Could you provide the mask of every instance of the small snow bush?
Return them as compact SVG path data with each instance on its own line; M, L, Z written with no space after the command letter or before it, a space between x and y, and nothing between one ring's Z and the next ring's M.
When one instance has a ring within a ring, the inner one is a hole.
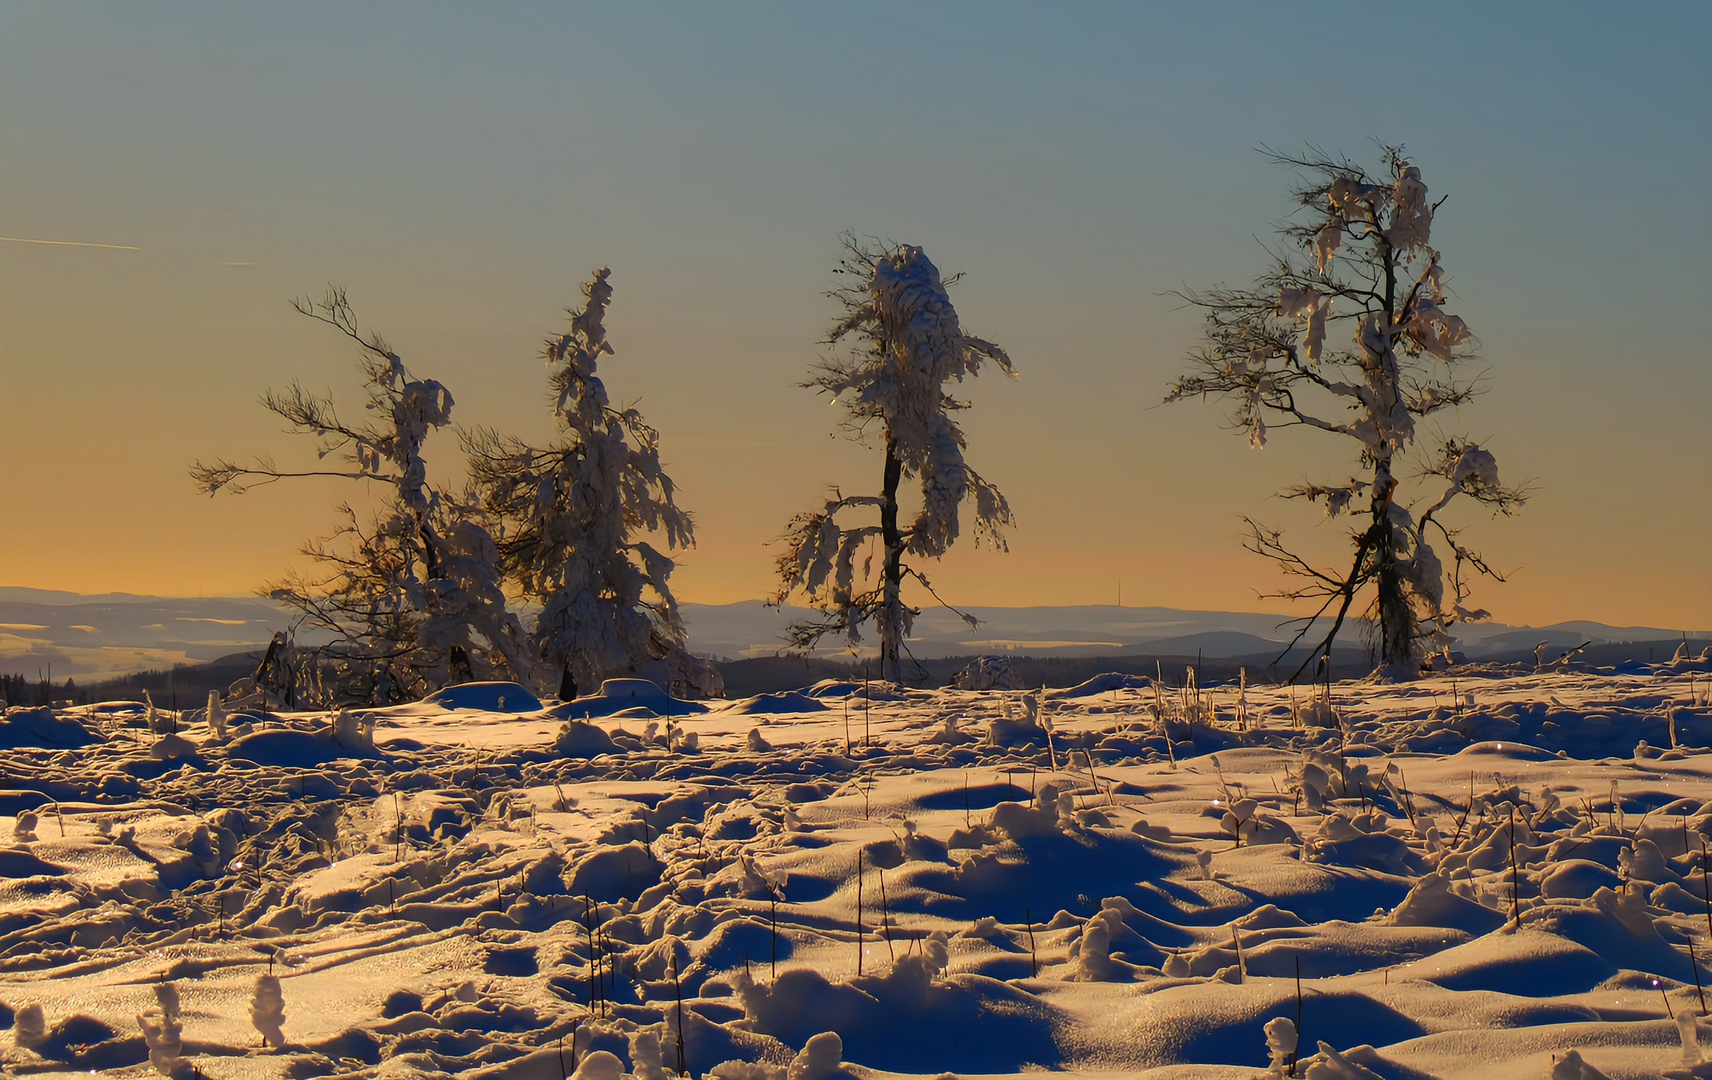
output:
M1551 1080L1610 1080L1607 1074L1584 1061L1578 1051L1570 1050L1561 1060L1557 1061L1552 1070Z
M1298 1034L1293 1021L1284 1017L1278 1017L1266 1023L1263 1029L1266 1038L1269 1057L1269 1075L1274 1078L1287 1076L1286 1069L1293 1066L1298 1044Z
M624 1075L624 1062L614 1054L605 1050L596 1050L585 1055L572 1075L571 1080L620 1080Z
M842 1064L843 1045L840 1036L832 1032L823 1032L811 1037L789 1065L784 1066L738 1061L727 1061L716 1066L706 1074L708 1080L845 1080L853 1075Z
M1318 1043L1318 1053L1302 1074L1308 1080L1383 1080L1376 1073L1350 1058L1353 1052L1341 1054L1324 1041Z
M1072 948L1070 980L1086 982L1120 981L1129 978L1134 969L1109 956L1112 938L1127 932L1122 911L1112 907L1103 906L1100 912L1088 919L1079 938Z
M953 676L950 686L962 690L1020 690L1025 685L1008 658L983 656L976 658Z
M658 1023L639 1027L629 1034L629 1053L634 1080L668 1080L674 1073L667 1070L665 1066L664 1042L666 1036L665 1023Z
M155 986L157 1007L139 1014L136 1019L142 1032L152 1067L163 1076L175 1077L182 1074L186 1065L182 1055L182 1027L179 996L174 984L167 982Z
M17 1010L13 1023L14 1044L21 1049L35 1050L46 1044L48 1033L43 1007L38 1003L29 1003Z
M263 974L258 977L249 1008L252 1025L261 1035L265 1046L270 1042L277 1049L284 1045L282 1028L285 1017L282 989L278 977L271 974Z
M1050 836L1075 831L1074 800L1070 793L1060 793L1056 784L1046 783L1040 787L1033 804L1014 802L1001 803L993 809L991 828L1003 837L1015 841L1037 836Z
M837 1080L850 1074L842 1066L843 1045L840 1036L832 1032L824 1032L811 1037L790 1065L786 1074L786 1080Z
M375 750L374 735L376 719L373 713L355 711L341 708L334 714L331 723L333 741L344 749L364 751Z

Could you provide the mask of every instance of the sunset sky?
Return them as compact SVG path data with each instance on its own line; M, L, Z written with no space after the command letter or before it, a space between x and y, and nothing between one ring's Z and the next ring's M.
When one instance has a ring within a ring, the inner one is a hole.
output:
M799 388L833 312L825 292L844 228L922 245L939 266L968 275L951 292L967 328L1008 348L1021 379L987 375L969 388L969 461L1008 493L1020 522L1007 556L959 547L931 577L946 597L979 606L1114 602L1194 608L1279 611L1274 568L1239 547L1242 513L1279 525L1328 562L1347 558L1336 527L1272 492L1352 468L1345 442L1290 430L1259 452L1225 427L1218 405L1158 404L1200 328L1171 290L1253 278L1274 225L1290 210L1291 175L1254 151L1312 145L1376 162L1376 140L1404 142L1442 208L1433 228L1459 312L1479 337L1490 392L1447 424L1492 447L1508 480L1533 482L1534 497L1513 521L1462 512L1471 540L1513 578L1474 597L1504 623L1578 619L1690 629L1712 627L1712 365L1707 342L1712 231L1712 7L1703 3L1309 4L120 4L0 3L0 341L0 585L189 596L243 594L284 571L356 488L322 481L209 500L186 477L192 459L270 453L284 465L311 459L255 402L293 377L350 405L360 400L352 348L286 303L336 282L415 371L449 385L457 420L544 438L552 429L539 350L593 268L613 268L606 386L655 425L700 541L673 577L680 600L719 604L768 594L777 534L835 482L849 492L878 485L878 454L837 438L826 402ZM428 452L449 477L458 453L449 431Z

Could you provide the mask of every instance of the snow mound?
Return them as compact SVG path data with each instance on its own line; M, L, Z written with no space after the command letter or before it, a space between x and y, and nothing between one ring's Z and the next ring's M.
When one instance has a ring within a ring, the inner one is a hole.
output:
M250 761L259 765L306 768L317 767L342 759L370 759L380 757L380 752L372 745L350 744L340 741L332 731L325 729L311 731L287 728L254 731L233 741L226 752L229 758Z
M1215 687L1194 739L1155 749L1132 734L1157 725L1122 694L1042 704L1041 694L915 691L863 718L863 746L847 745L836 699L797 692L833 708L770 717L715 710L688 724L612 719L663 702L656 683L612 686L598 720L423 706L237 717L231 744L194 719L178 727L197 764L159 750L171 737L139 727L81 749L12 749L0 809L0 1072L64 1075L463 1075L489 1080L663 1080L679 1070L716 1080L827 1080L882 1075L1062 1073L1165 1077L1301 1076L1541 1080L1575 1048L1613 1077L1708 1077L1698 1003L1708 955L1701 840L1712 841L1707 785L1712 698L1698 673L1459 673L1455 692L1522 736L1466 756L1450 679L1322 687L1336 731L1298 723L1302 697L1287 686ZM95 732L129 717L66 709ZM1029 729L1011 746L984 738L996 722ZM1452 753L1414 750L1442 732Z
M1070 700L1099 695L1125 689L1140 689L1150 687L1153 682L1144 676L1128 675L1117 673L1107 673L1095 676L1076 686L1048 692L1046 696L1050 699Z
M554 751L563 757L591 757L614 752L616 747L611 737L601 728L585 721L572 719L564 722L553 744Z
M744 699L726 708L724 712L737 715L762 715L791 714L824 711L829 707L818 699L800 691L788 691L776 693L767 693Z
M9 879L17 879L60 876L66 872L65 868L45 861L33 854L20 848L0 849L0 878Z
M78 748L103 741L100 736L91 732L80 723L68 717L56 716L50 707L8 709L0 722L0 748L8 749L29 748Z
M808 696L816 698L839 698L853 696L861 691L863 685L852 681L829 679L823 679L815 683L804 691Z
M849 1054L876 1068L916 1072L952 1069L975 1072L1011 1072L1052 1055L1051 1026L1054 1011L1038 997L997 980L976 975L945 975L946 943L928 937L919 952L899 956L885 976L859 976L847 982L833 982L813 969L797 968L782 972L772 985L760 985L740 971L732 981L736 995L754 1029L787 1042L812 1044L828 1028L840 1032L839 1055ZM828 1039L822 1053L830 1062L832 1047Z
M437 705L448 710L474 710L509 713L529 713L541 711L542 705L537 697L515 682L493 681L465 683L445 687L423 699L424 704Z
M709 707L703 703L674 698L652 681L644 679L610 679L603 682L599 691L556 706L548 711L550 715L563 719L584 719L613 716L627 710L646 709L658 716L680 716L709 712ZM641 718L643 714L630 711L629 716Z

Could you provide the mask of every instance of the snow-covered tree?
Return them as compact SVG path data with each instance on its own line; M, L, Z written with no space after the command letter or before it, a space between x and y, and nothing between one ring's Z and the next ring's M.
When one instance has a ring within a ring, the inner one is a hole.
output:
M1008 501L965 462L966 440L952 415L970 405L950 395L946 383L977 375L986 361L1015 377L1010 359L998 345L965 334L948 295L939 271L918 246L870 244L848 235L837 272L849 282L828 294L844 308L826 341L843 352L825 359L805 386L829 395L847 410L842 426L857 440L877 442L885 451L879 494L846 496L837 488L819 509L798 515L787 528L778 562L780 604L799 592L820 616L790 629L793 646L808 649L828 634L841 633L854 646L865 622L877 623L882 678L901 680L901 646L918 612L903 600L904 580L912 578L931 594L931 583L904 556L938 558L959 537L961 504L972 503L975 540L1006 548L1002 530L1015 524ZM920 504L906 523L901 494L905 479L919 481ZM882 563L875 573L872 548L877 542Z
M596 371L599 356L613 353L603 322L614 291L603 268L583 288L587 304L571 314L569 330L546 341L545 358L560 437L544 448L485 429L464 433L474 486L484 510L500 527L499 558L504 574L540 612L530 640L534 655L560 683L562 694L619 675L644 673L697 696L722 693L716 668L688 653L685 628L668 582L675 562L645 538L655 536L670 550L693 546L693 520L674 503L674 484L661 464L658 434L634 408L614 408Z
M192 479L211 494L243 491L286 479L338 476L380 489L379 511L366 515L347 502L339 507L345 522L331 537L311 542L303 550L322 570L315 576L294 575L263 592L300 613L300 622L334 639L325 651L341 663L388 672L382 682L405 693L489 673L529 681L535 668L520 621L509 611L500 584L496 544L464 499L429 483L423 448L432 431L450 424L453 399L442 383L413 375L379 336L362 332L343 290L331 289L322 302L293 301L298 312L334 327L359 345L368 416L357 422L342 417L331 399L308 392L299 383L262 397L264 407L316 442L317 460L341 462L342 467L289 469L264 458L245 466L223 460L192 466Z
M1423 645L1443 645L1453 624L1486 616L1465 606L1472 576L1500 577L1443 518L1452 501L1471 501L1508 515L1524 500L1521 490L1501 484L1492 452L1461 437L1424 434L1421 421L1462 404L1475 393L1475 380L1465 373L1473 337L1462 319L1446 310L1445 271L1429 237L1438 202L1430 202L1421 171L1392 146L1377 177L1349 161L1314 152L1301 156L1269 155L1305 173L1295 217L1279 230L1285 242L1271 269L1248 288L1218 288L1186 297L1205 311L1205 338L1166 400L1219 396L1233 403L1231 418L1257 448L1265 445L1269 430L1302 426L1345 438L1362 475L1287 489L1284 496L1323 503L1327 516L1364 518L1351 532L1353 558L1347 569L1322 569L1284 545L1280 532L1249 521L1248 547L1305 581L1276 595L1319 602L1314 616L1302 620L1299 642L1322 616L1335 612L1314 654L1328 664L1332 645L1358 595L1371 595L1367 608L1382 663L1399 668L1418 658ZM1447 568L1433 545L1442 542L1452 559ZM1349 328L1348 345L1337 345L1339 325Z

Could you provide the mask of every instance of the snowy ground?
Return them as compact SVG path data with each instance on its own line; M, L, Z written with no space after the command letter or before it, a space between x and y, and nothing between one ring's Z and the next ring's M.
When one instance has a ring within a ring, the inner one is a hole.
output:
M15 838L0 853L0 1039L8 1073L261 1077L451 1075L591 1078L688 1072L725 1078L1062 1071L1178 1079L1264 1075L1300 1019L1299 1077L1488 1078L1712 1076L1683 1046L1712 966L1705 844L1712 835L1712 676L1704 662L1618 672L1468 673L1403 685L1335 685L1329 711L1303 690L1222 687L1196 695L1119 676L1048 695L823 686L699 711L660 699L586 700L548 712L517 690L475 690L378 714L370 745L363 716L232 717L225 739L199 721L168 737L148 732L140 706L11 712L0 726L1 812L18 815Z

